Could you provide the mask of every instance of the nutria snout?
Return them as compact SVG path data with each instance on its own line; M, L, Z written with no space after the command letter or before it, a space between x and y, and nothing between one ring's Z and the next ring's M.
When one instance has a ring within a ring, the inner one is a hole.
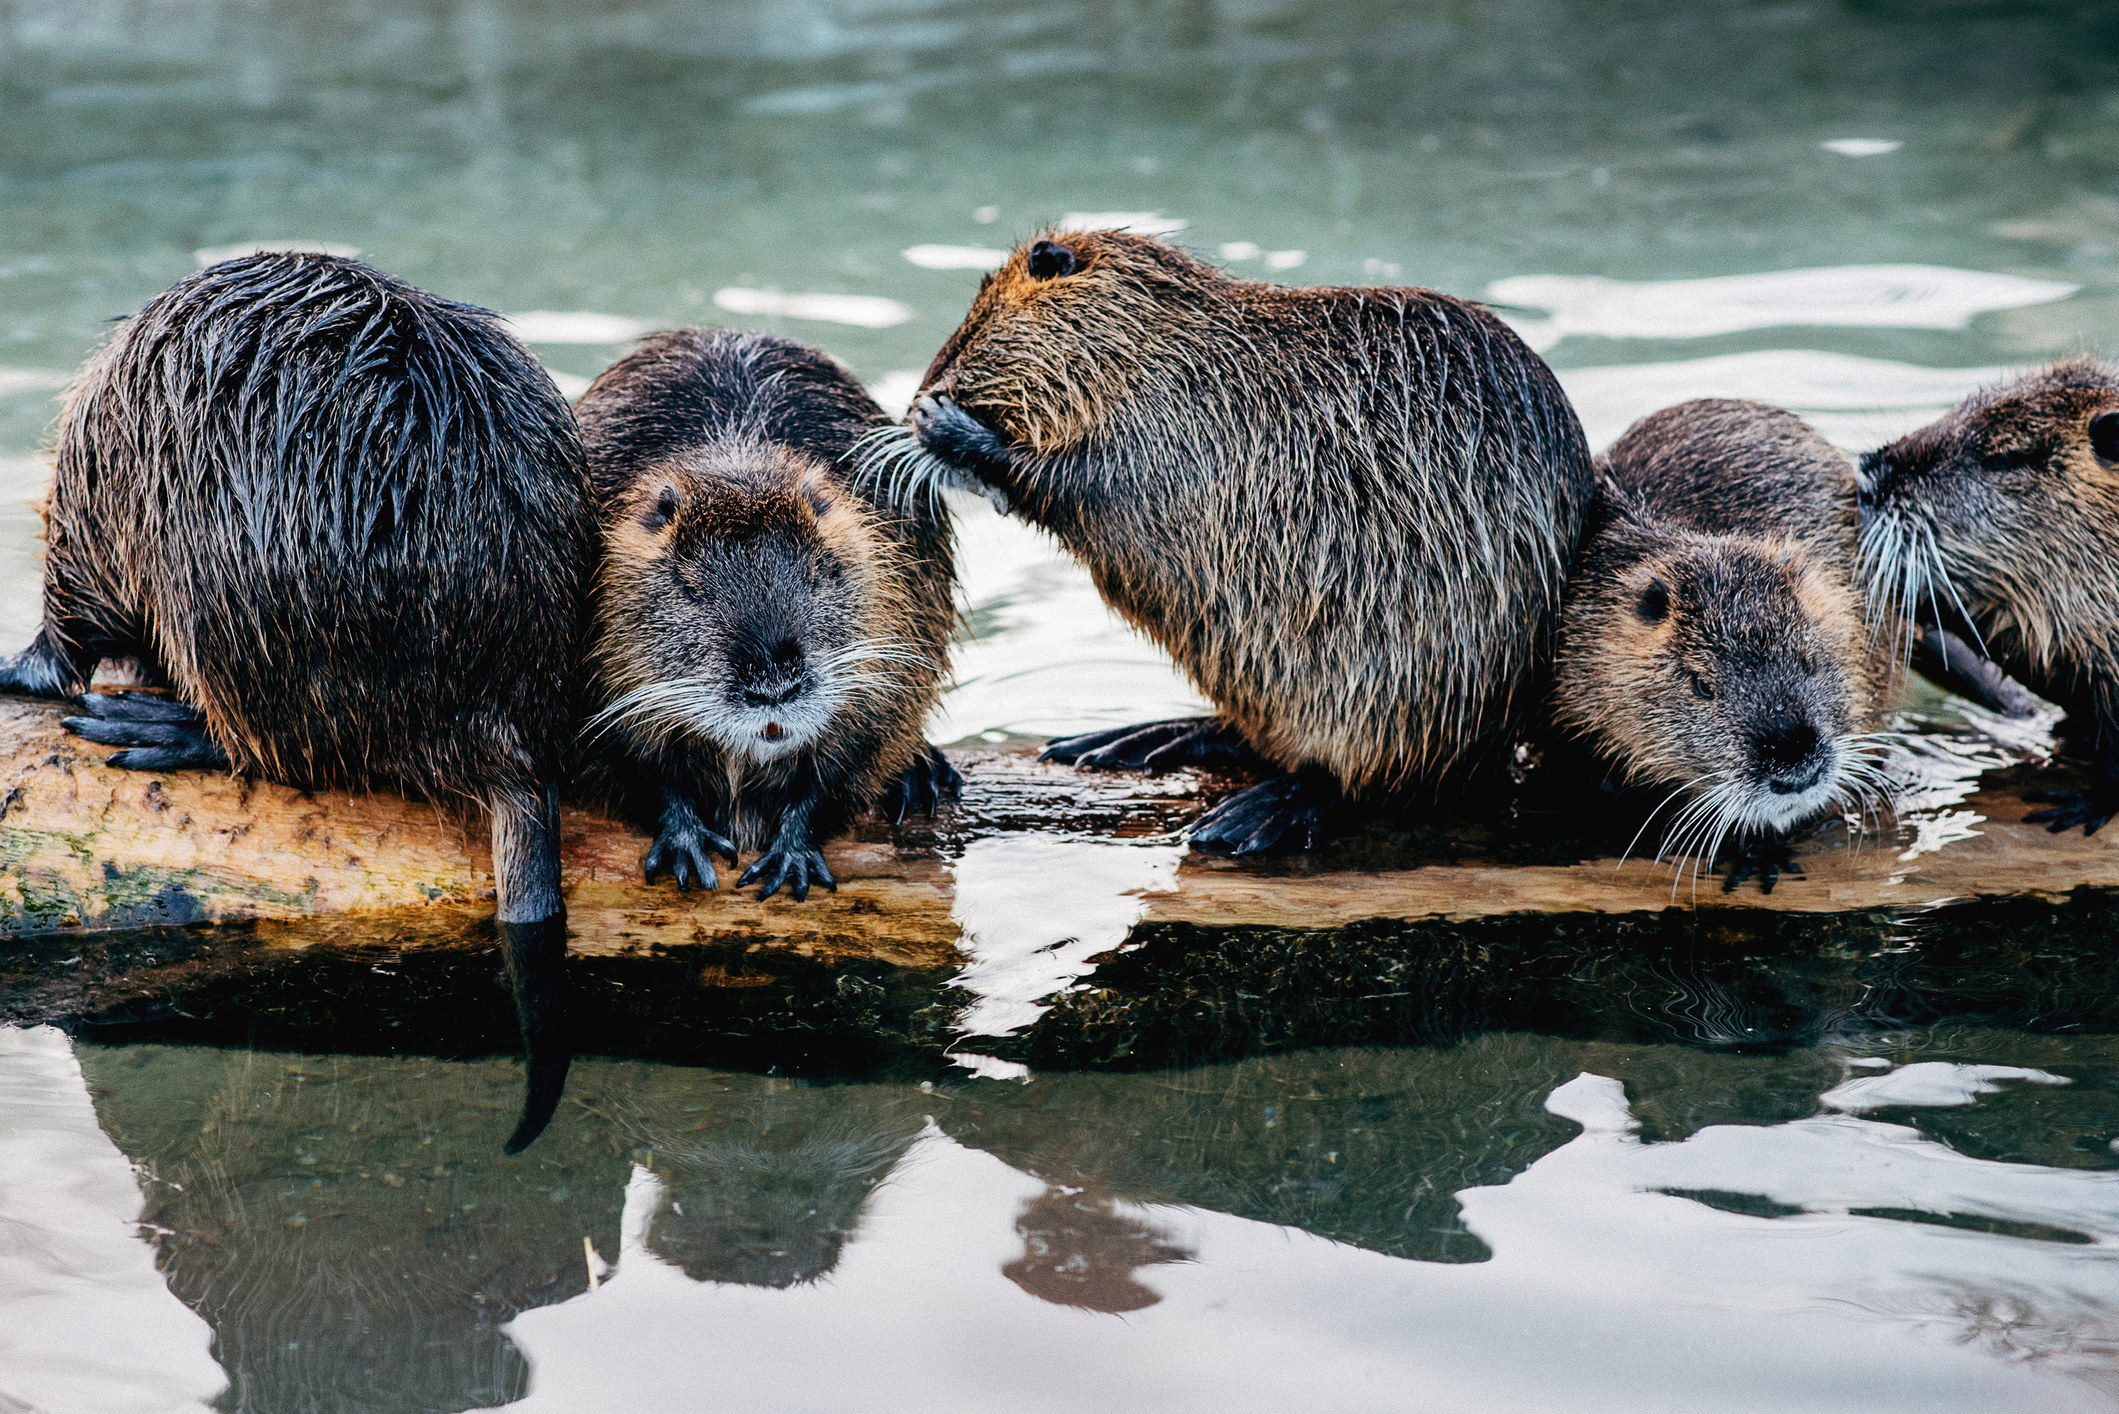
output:
M1862 463L1863 561L1873 594L1896 613L1976 644L1982 652L2094 733L2096 775L2088 790L2056 795L2053 809L2030 816L2057 830L2079 825L2092 834L2119 809L2119 553L2119 371L2092 358L2065 361L1973 395L1944 417L1870 454Z

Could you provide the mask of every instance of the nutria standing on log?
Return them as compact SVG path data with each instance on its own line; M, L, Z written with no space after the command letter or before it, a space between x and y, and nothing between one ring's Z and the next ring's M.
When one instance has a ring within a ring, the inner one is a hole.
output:
M2119 810L2119 371L2094 359L2073 359L1974 395L1942 419L1863 458L1860 475L1863 556L1873 593L1956 640L1969 638L2011 674L2068 711L2072 727L2093 739L2096 775L2088 791L2049 793L2053 808L2028 817L2058 832L2078 825L2092 835Z
M923 448L1018 514L1049 529L1090 568L1105 599L1170 653L1222 715L1056 741L1052 757L1094 766L1159 766L1225 760L1252 749L1287 772L1225 800L1196 826L1194 845L1247 855L1289 836L1310 843L1342 795L1375 796L1457 780L1507 738L1550 645L1565 573L1590 495L1590 460L1577 419L1549 368L1503 323L1482 308L1424 289L1289 288L1235 279L1178 248L1137 234L1053 232L1019 250L983 284L966 318L930 366L910 421Z
M958 790L959 776L921 730L938 695L956 622L951 529L945 508L930 498L899 505L854 475L849 453L889 421L852 375L821 351L774 336L715 328L660 332L601 375L576 404L601 513L604 541L594 652L601 704L590 729L611 745L608 771L621 798L659 822L644 868L649 882L666 869L679 887L717 885L710 854L764 849L738 883L762 881L761 899L786 884L800 901L815 881L836 888L818 846L887 792L887 813L930 808Z
M1754 873L1769 893L1782 870L1801 874L1789 851L1789 832L1836 808L1867 804L1884 792L1871 736L1892 686L1891 638L1868 628L1857 570L1853 464L1799 418L1779 409L1734 400L1699 400L1640 419L1597 461L1599 492L1568 586L1550 708L1556 723L1583 739L1624 783L1662 788L1661 804L1683 797L1665 849L1712 865L1726 839L1738 846L1723 885L1731 892Z
M529 1095L510 1153L530 1143L556 1107L567 1066L558 987L565 946L554 785L572 735L569 688L593 566L594 527L580 443L552 379L488 312L437 298L350 259L281 252L223 262L182 280L124 323L81 370L62 413L46 525L43 626L30 647L0 668L0 688L54 697L82 693L101 658L138 657L174 689L175 697L90 694L68 726L95 741L126 746L111 762L140 770L229 769L304 788L392 789L435 800L471 797L490 811L498 922L530 1056Z

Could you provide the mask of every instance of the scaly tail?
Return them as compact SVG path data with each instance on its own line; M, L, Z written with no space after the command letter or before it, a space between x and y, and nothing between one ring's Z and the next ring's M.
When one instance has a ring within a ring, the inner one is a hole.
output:
M517 1014L525 1061L526 1090L521 1117L503 1152L520 1154L540 1135L557 1110L571 1058L566 1015L567 994L564 971L566 952L565 908L560 886L557 792L548 786L535 796L511 790L496 792L490 800L492 850L498 903L497 928Z

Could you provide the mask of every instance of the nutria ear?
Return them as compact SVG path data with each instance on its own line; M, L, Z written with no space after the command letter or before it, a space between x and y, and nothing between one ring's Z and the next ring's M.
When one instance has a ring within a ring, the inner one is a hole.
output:
M1661 579L1655 579L1643 590L1635 606L1636 615L1644 622L1652 624L1661 622L1669 613L1670 599L1668 586Z
M2092 419L2088 428L2092 449L2099 460L2107 465L2119 464L2119 412L2106 412Z
M1041 280L1070 275L1079 268L1079 262L1073 251L1065 246L1049 240L1040 240L1031 247L1026 264L1027 271L1032 278Z

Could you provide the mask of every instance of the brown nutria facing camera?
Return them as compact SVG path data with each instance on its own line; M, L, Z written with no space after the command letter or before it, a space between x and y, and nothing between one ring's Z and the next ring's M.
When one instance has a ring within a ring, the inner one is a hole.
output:
M2052 808L2027 816L2057 832L2079 825L2092 835L2119 810L2119 370L2093 359L2079 357L1975 394L1938 421L1866 456L1861 465L1862 554L1874 595L1928 626L1970 640L2009 673L2068 711L2071 727L2091 738L2095 773L2088 791L2044 794Z
M1768 893L1783 870L1799 874L1789 850L1789 832L1834 810L1870 803L1885 793L1872 734L1892 683L1890 640L1870 630L1857 574L1854 469L1848 459L1791 412L1734 400L1699 400L1640 419L1597 461L1599 492L1570 580L1552 689L1551 715L1611 765L1619 782L1667 791L1655 808L1682 796L1666 850L1712 866L1726 841L1737 846L1723 886L1731 892L1754 873Z
M226 261L184 279L125 321L81 370L62 411L47 518L42 628L29 648L0 668L0 688L55 697L83 692L100 659L136 656L168 682L175 697L89 694L68 727L94 741L124 746L111 764L139 770L226 768L301 788L395 789L432 800L472 798L489 811L500 928L529 1058L529 1099L508 1151L528 1145L557 1106L568 1062L560 1015L565 938L555 786L573 735L569 679L581 644L596 538L582 451L564 400L538 362L485 311L435 297L351 259L279 252Z
M1225 799L1194 827L1195 847L1248 855L1288 838L1310 844L1340 800L1436 789L1487 761L1531 699L1530 681L1549 651L1565 574L1591 494L1590 460L1576 416L1548 367L1500 320L1480 307L1425 289L1294 288L1236 279L1175 246L1133 233L1047 232L984 281L965 319L929 367L909 422L928 475L964 479L1012 512L1048 529L1089 568L1105 600L1169 652L1221 715L1089 734L1052 743L1049 758L1085 765L1156 768L1258 755L1287 772Z
M818 846L879 797L896 818L956 793L958 775L921 732L940 691L956 621L950 521L939 502L888 505L853 474L848 454L889 421L853 376L821 351L773 336L717 328L658 332L596 379L577 406L605 535L594 654L601 707L590 728L608 747L604 770L622 801L657 820L656 839L643 864L650 883L665 870L680 887L717 885L710 854L763 850L738 884L761 881L761 899L785 885L801 901L813 882L836 887Z

